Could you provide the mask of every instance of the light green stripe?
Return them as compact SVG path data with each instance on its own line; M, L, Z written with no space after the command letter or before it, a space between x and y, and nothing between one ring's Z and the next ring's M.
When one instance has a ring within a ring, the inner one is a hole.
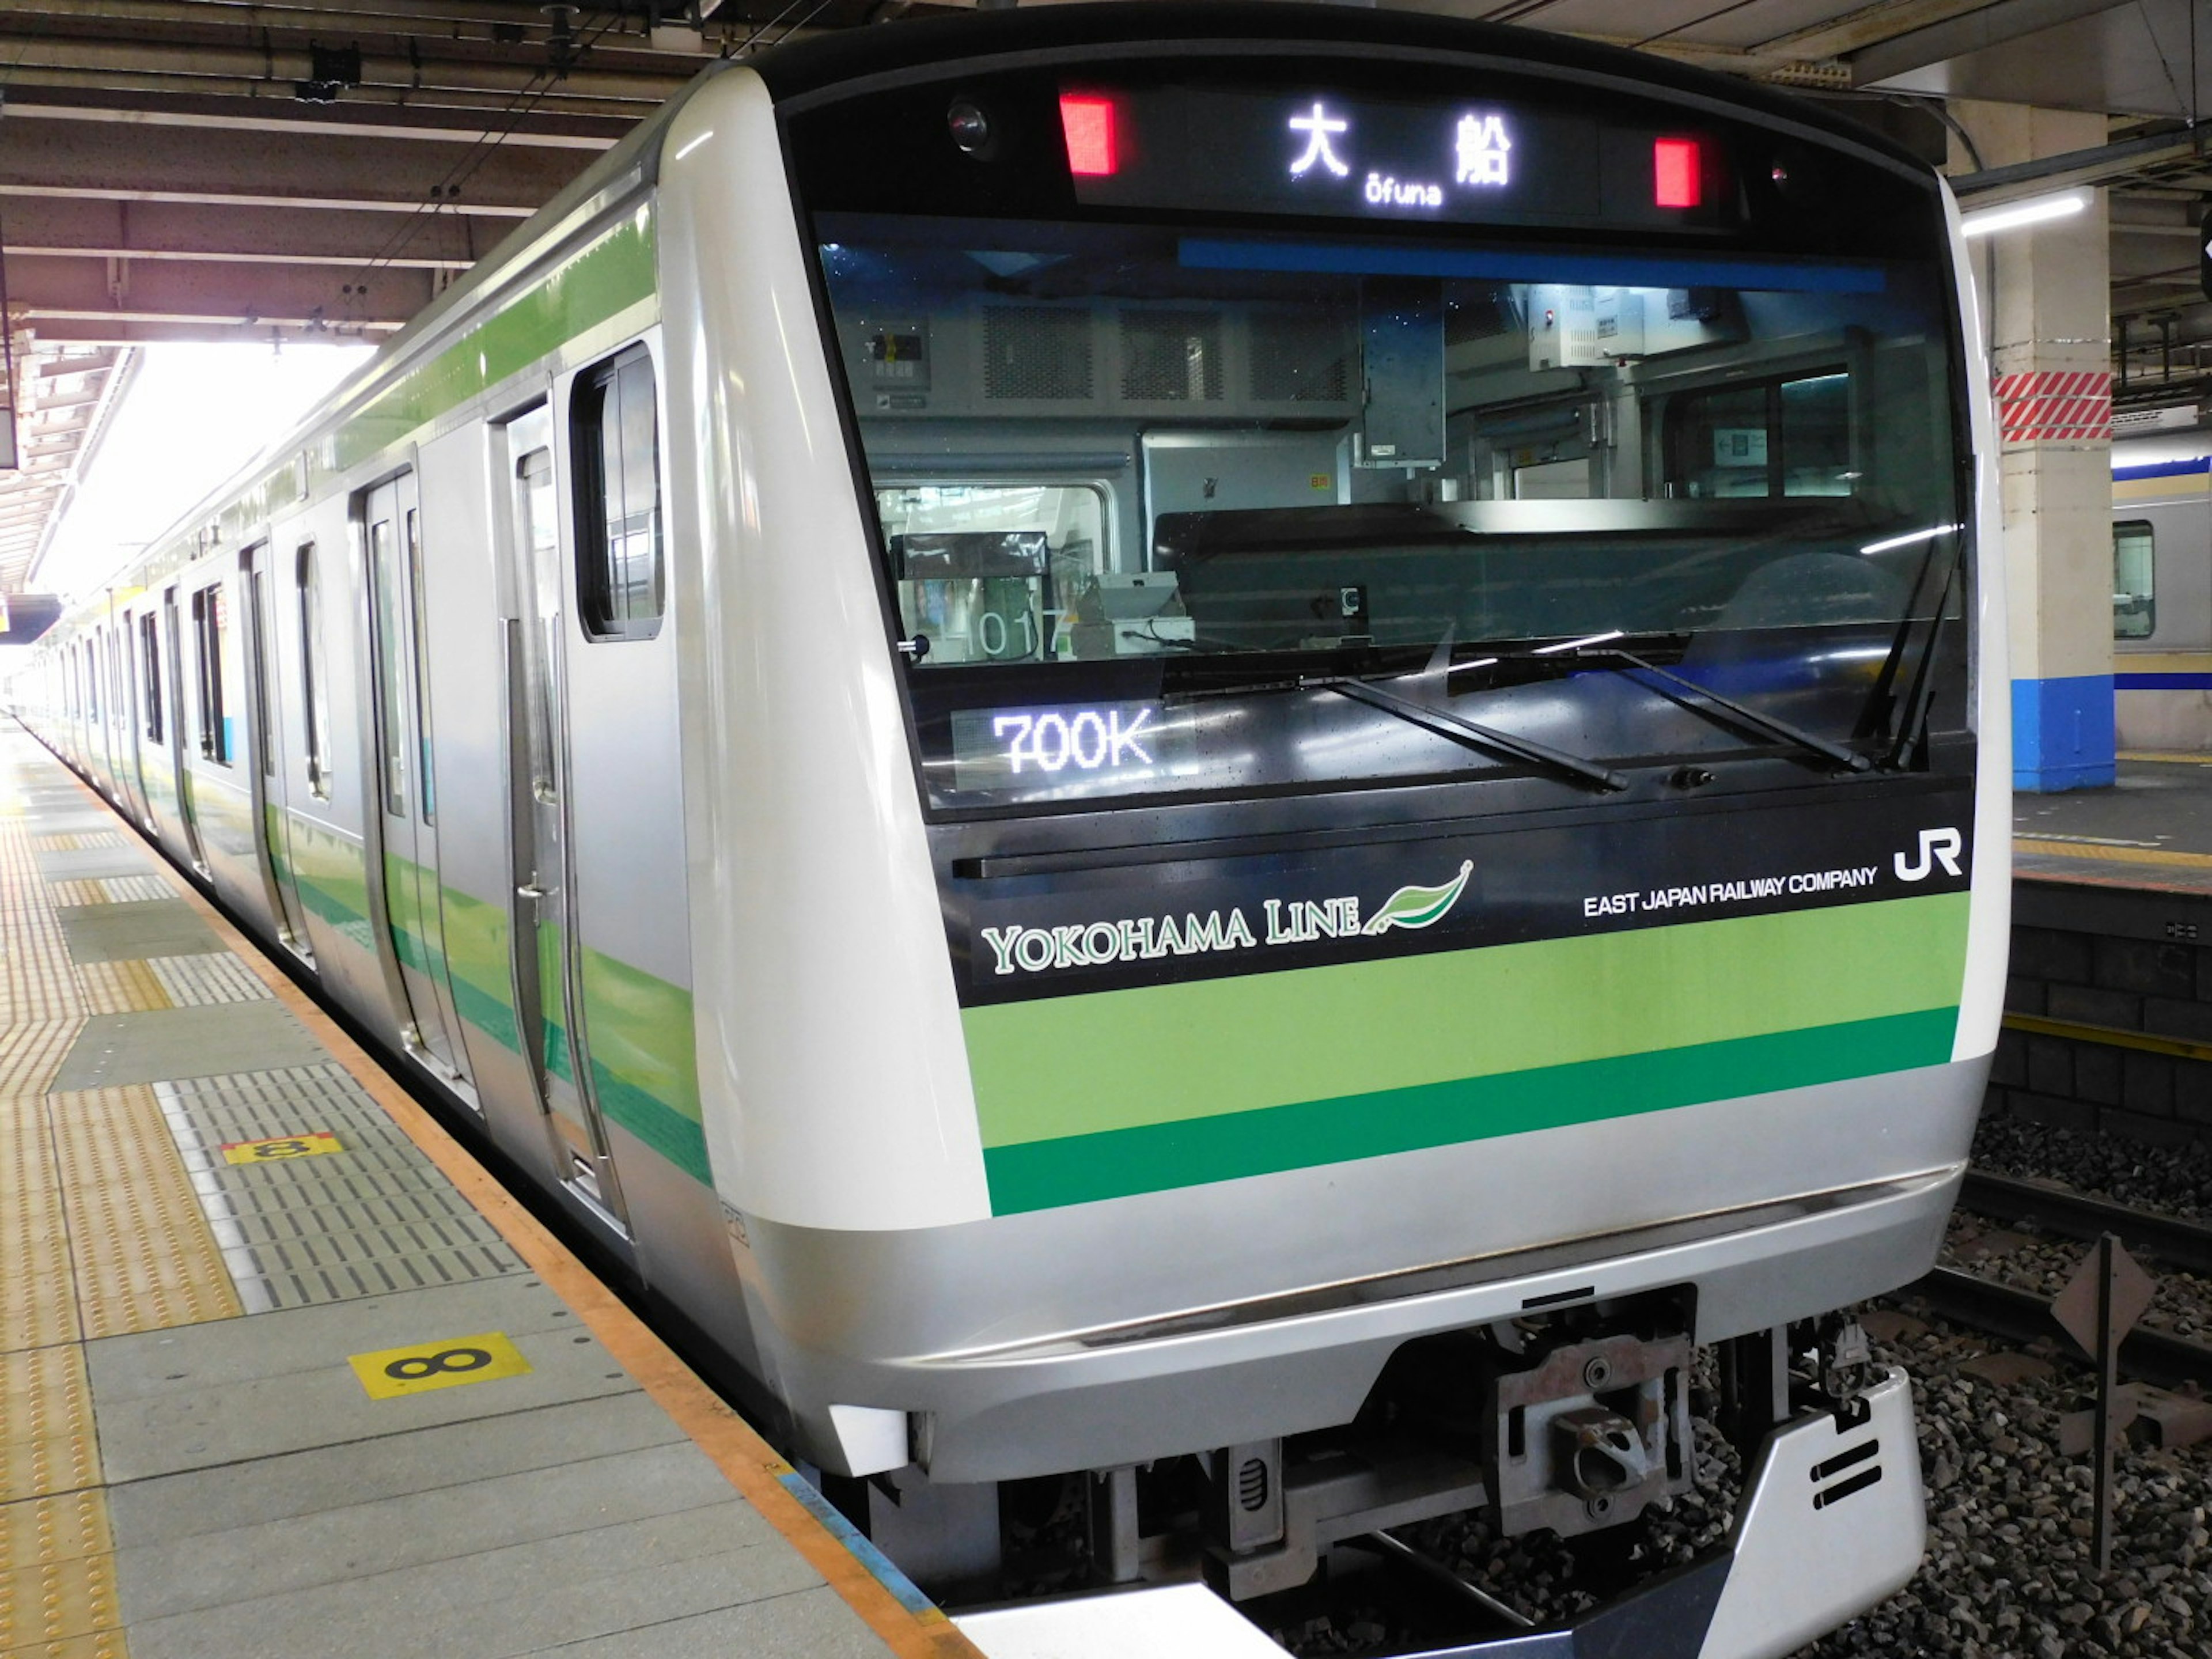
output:
M1518 1133L1935 1064L1950 1058L1957 1009L1942 1009L1356 1097L1307 1101L1259 1110L988 1150L985 1159L994 1212L1002 1215Z
M326 471L343 471L404 440L410 434L656 291L653 222L649 208L641 205L629 218L581 250L431 360L410 371L343 425L328 443L323 460Z
M999 1146L1388 1091L1954 1006L1961 993L1969 896L1962 892L994 1006L966 1011L963 1021L985 1146Z

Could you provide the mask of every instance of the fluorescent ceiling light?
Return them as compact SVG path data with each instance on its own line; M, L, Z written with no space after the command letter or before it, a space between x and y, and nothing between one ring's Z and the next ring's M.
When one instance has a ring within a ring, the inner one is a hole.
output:
M1964 214L1961 222L1962 235L1975 237L2075 216L2089 206L2092 193L2087 190L2075 190L2009 203Z
M1859 550L1861 554L1875 554L1928 541L1958 530L1960 526L1954 524L1947 524L1897 536L1863 546Z
M1599 644L1624 637L1624 630L1613 629L1604 632L1538 648L1531 654L1551 654Z

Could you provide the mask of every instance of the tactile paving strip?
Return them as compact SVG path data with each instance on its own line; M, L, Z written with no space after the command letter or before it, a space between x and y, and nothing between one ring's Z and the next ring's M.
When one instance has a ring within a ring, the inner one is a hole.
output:
M246 1311L258 1312L493 1278L526 1270L490 1224L473 1210L341 1066L325 1065L156 1084L155 1088ZM221 1152L224 1145L270 1140L318 1133L337 1136L341 1151L234 1165Z
M238 957L227 952L154 957L143 963L157 979L173 1006L195 1006L268 999L273 993Z
M47 1097L78 1285L80 1315L87 1339L238 1316L242 1307L184 1167L175 1158L148 1155L169 1142L167 1123L151 1087L134 1085Z
M45 1093L82 1029L82 1019L43 1024L18 1024L0 1030L0 1098L35 1097Z
M62 879L52 883L52 902L59 907L72 907L99 903L140 902L173 899L176 892L167 882L155 876L131 875Z
M0 1353L0 1503L51 1497L96 1486L101 1480L82 1347L72 1342L56 1346Z
M128 846L126 837L118 831L96 831L42 836L33 838L32 844L35 850L52 852L78 851L100 848L117 848Z
M149 1012L176 1006L161 980L148 963L140 959L79 963L76 969L88 1015Z
M76 1340L79 1333L64 1217L57 1187L52 1139L41 1100L0 1098L0 1350L44 1347Z

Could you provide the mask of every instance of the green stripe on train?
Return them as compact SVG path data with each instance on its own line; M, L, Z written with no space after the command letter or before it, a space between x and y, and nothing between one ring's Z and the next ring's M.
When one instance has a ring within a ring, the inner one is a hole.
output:
M693 1051L693 1017L690 992L586 946L580 963L596 1096L604 1115L700 1182L711 1184ZM521 1042L508 983L507 916L499 907L446 886L441 906L453 998L459 1016L513 1053L521 1053ZM358 848L296 815L291 821L301 903L366 949L374 950ZM548 1030L556 1067L564 1078L571 1075L567 1034L555 1020ZM394 948L421 967L428 955L418 936L403 929Z
M973 1008L963 1016L995 1210L1005 1212L1542 1127L1510 1079L1540 1077L1562 1093L1564 1122L1729 1097L1755 1080L1763 1090L1947 1060L1963 981L1968 896L1956 893ZM1838 1046L1820 1032L1881 1036L1872 1047ZM1669 1057L1686 1051L1703 1058L1684 1071Z
M1949 1008L1621 1057L989 1149L984 1158L994 1214L1007 1214L1540 1130L1942 1062L1950 1058L1957 1009Z
M518 295L429 361L410 370L345 422L330 442L325 465L339 472L386 449L441 416L656 292L655 229L649 205L641 205L628 219L560 264L549 276Z

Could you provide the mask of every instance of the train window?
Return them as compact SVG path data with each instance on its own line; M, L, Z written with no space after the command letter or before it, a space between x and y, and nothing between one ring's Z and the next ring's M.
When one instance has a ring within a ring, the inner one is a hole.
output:
M139 619L143 664L145 736L151 741L158 744L164 739L159 638L156 617L150 611Z
M323 600L315 543L302 543L295 552L295 576L301 640L302 708L304 721L306 775L312 795L319 800L331 799L328 738L331 728L327 702Z
M404 513L408 585L412 612L412 628L416 728L418 734L419 812L423 823L435 824L434 776L431 745L430 694L428 676L428 608L425 596L418 509L410 507Z
M2154 564L2154 538L2153 527L2148 521L2126 521L2113 526L2113 637L2118 640L2148 639L2155 631Z
M88 641L86 661L88 714L91 720L97 722L100 718L100 706L99 692L100 659L97 636Z
M653 638L665 606L654 374L650 355L639 344L579 375L571 411L570 441L574 465L580 611L585 634L595 640Z
M1670 477L1680 495L1691 499L1849 496L1859 475L1852 466L1850 416L1850 376L1839 367L1812 374L1680 396L1671 406L1668 421L1672 453Z
M1171 637L1176 625L1189 629L1170 579L1153 575L1149 583L1165 601L1141 617L1124 617L1125 602L1147 579L1121 580L1109 571L1104 556L1105 491L1095 484L971 484L930 483L878 489L875 504L897 580L903 629L931 640L923 667L983 661L1028 661L1115 655L1116 620L1135 620ZM1159 649L1139 628L1121 652Z
M199 751L203 758L227 766L231 763L232 746L224 703L223 672L223 641L228 630L228 610L221 582L194 591L190 602L198 665L197 678Z

